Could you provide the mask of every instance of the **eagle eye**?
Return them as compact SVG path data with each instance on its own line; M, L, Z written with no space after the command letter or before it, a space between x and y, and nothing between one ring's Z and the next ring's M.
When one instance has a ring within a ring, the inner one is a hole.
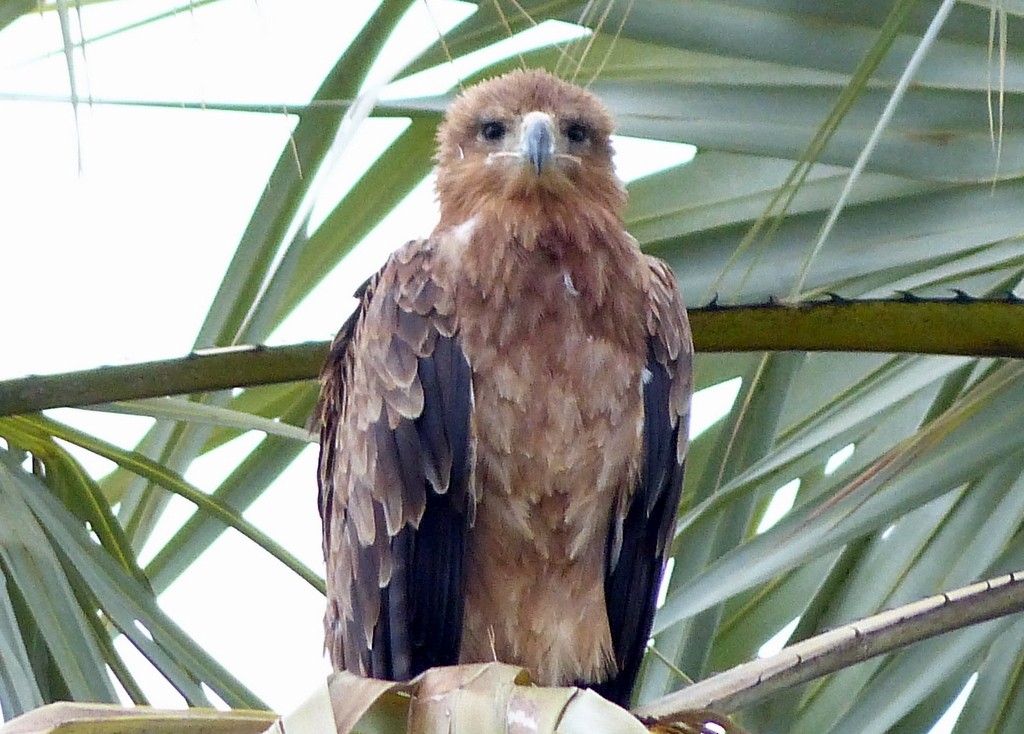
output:
M506 128L505 124L499 121L486 121L481 124L481 135L485 140L493 142L501 140L506 135Z
M565 134L568 140L572 143L581 143L586 142L589 137L590 132L587 125L581 122L573 122L568 125L565 130Z

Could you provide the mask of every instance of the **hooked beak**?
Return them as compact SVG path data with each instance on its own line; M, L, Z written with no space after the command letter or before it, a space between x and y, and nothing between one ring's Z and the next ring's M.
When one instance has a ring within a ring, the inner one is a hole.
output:
M550 116L542 112L531 112L524 117L521 130L520 143L520 149L523 156L532 166L539 177L547 162L553 158L555 151L555 135L554 122Z

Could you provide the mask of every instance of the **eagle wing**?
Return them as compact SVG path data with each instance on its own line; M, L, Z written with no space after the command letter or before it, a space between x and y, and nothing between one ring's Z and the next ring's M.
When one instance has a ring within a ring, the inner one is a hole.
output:
M431 240L408 242L358 291L359 307L336 336L321 377L319 495L327 573L326 646L335 668L384 679L405 680L430 667L457 663L463 619L463 561L467 534L476 504L470 492L471 450L469 427L472 396L470 367L455 337L454 295L438 275Z
M648 257L651 275L648 297L647 331L648 354L643 383L643 447L638 481L613 515L606 554L605 597L614 652L619 672L615 677L595 687L604 696L627 707L649 637L664 568L673 536L683 482L692 382L693 349L689 325L672 272L664 262Z

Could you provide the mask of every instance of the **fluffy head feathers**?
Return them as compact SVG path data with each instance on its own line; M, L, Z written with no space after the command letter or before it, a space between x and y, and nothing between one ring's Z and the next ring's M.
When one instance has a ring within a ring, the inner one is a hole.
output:
M600 101L591 93L541 70L518 70L471 87L452 103L438 132L437 187L443 223L454 225L488 209L502 219L539 214L539 208L551 216L561 205L570 208L586 204L618 218L625 196L614 171L610 138L614 122Z

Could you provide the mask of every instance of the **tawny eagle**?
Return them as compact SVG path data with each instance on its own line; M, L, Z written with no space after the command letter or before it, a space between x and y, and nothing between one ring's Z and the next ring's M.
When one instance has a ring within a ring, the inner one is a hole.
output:
M593 94L542 71L516 71L469 88L452 103L439 130L436 175L441 219L430 237L403 245L359 292L360 305L336 337L322 375L320 501L327 572L326 647L335 668L384 679L405 680L433 666L498 660L524 666L539 685L588 685L612 700L627 705L646 646L680 499L691 393L692 347L687 317L668 265L642 253L623 225L624 190L613 168L611 116Z

